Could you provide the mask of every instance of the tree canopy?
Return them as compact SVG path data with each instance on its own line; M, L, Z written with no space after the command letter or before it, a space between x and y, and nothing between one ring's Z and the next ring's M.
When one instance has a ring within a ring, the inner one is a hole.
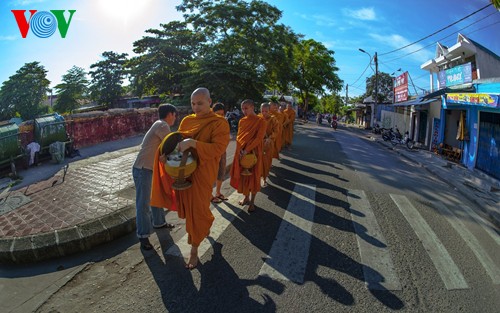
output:
M90 88L91 96L92 99L103 105L112 106L115 101L119 99L122 94L122 85L127 73L125 67L127 54L124 53L120 54L110 51L102 53L103 60L97 62L91 65L90 68L95 70L89 72L92 79L92 84Z
M79 102L87 97L88 89L88 82L85 71L82 67L73 66L62 78L62 83L55 86L58 96L54 109L60 113L71 112L80 106Z
M38 62L31 62L24 65L12 76L2 84L0 91L0 115L3 119L7 119L15 115L19 115L22 119L31 119L43 112L42 103L46 96L50 82L46 77L47 70Z
M335 60L333 56L334 52L328 49L322 44L311 39L298 41L300 42L294 46L294 62L295 73L293 83L295 87L299 90L299 94L304 104L304 109L306 113L308 109L308 105L307 101L309 94L324 94L328 89L333 93L337 93L341 90L343 82L336 73L338 69L335 65Z
M388 74L383 72L378 72L378 103L393 103L393 77ZM373 76L366 78L366 90L365 97L372 96L372 99L375 99L375 75L371 75Z

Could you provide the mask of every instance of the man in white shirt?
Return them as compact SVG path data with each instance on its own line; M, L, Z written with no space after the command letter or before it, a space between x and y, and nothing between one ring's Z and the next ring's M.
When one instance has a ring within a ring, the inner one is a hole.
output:
M152 234L153 228L173 228L174 225L167 223L165 217L165 210L161 208L150 206L151 187L152 181L154 159L158 148L164 138L171 132L170 128L175 122L177 115L177 111L176 107L170 104L163 104L158 107L158 112L159 120L154 123L145 135L141 145L141 148L134 163L132 171L136 192L136 232L141 244L141 248L149 251L152 247L148 237Z

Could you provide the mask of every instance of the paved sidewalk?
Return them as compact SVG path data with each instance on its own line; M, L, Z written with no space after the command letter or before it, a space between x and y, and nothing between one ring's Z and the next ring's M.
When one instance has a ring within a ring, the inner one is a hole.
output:
M17 263L34 262L84 251L102 243L111 241L135 230L135 189L131 173L132 166L140 146L132 147L102 154L68 164L66 173L64 168L48 179L26 186L14 191L4 190L0 196L0 263ZM226 170L229 171L234 156L235 144L234 138L228 145Z
M500 228L500 181L476 169L470 170L459 164L449 161L438 155L429 151L421 149L416 149L410 150L399 144L394 147L390 142L384 142L380 135L374 134L369 130L360 129L356 126L347 126L364 133L368 138L392 149L400 155L419 165L435 176L453 187L485 213L488 218L496 227Z

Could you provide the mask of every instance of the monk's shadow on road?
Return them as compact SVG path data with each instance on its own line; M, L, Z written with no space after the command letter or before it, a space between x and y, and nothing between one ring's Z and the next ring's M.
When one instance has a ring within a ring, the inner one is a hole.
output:
M167 257L165 263L155 250L143 252L146 263L149 268L160 291L163 302L168 312L234 312L237 308L239 312L276 312L277 308L271 297L264 293L260 302L250 298L247 287L257 285L278 294L283 292L284 288L283 284L265 277L259 277L253 280L239 278L231 266L222 255L223 245L209 237L213 251L211 259L205 262L200 261L198 267L191 272L184 268L184 259L177 257Z
M335 248L330 244L313 235L312 236L308 264L305 276L305 281L311 281L317 284L325 294L336 301L345 305L354 305L355 301L354 296L343 286L331 278L323 277L318 274L320 268L325 267L344 273L364 283L366 276L372 278L368 289L371 294L388 308L398 310L404 308L404 303L393 293L383 287L384 277L374 269L358 262ZM248 240L266 254L270 251L274 238L264 239L262 233L277 233L281 223L288 223L277 215L262 208L258 208L256 212L249 216L240 213L240 219L235 219L232 223ZM295 183L275 177L270 185L260 191L266 195L285 211ZM346 219L316 205L313 223L318 224L328 225L339 230L356 233L354 227L354 221ZM379 247L385 247L386 244L367 234L366 229L361 225L357 225L364 230L359 236L370 244ZM321 193L316 192L316 199L310 199L316 202L328 202L329 196ZM318 185L325 189L324 183L305 176L304 183ZM337 205L342 206L346 211L351 212L350 204L337 198ZM293 225L287 225L299 232L304 232ZM340 188L343 194L347 195L347 190ZM290 177L284 173L278 177ZM281 188L274 188L274 183ZM259 225L262 229L259 232Z
M332 176L338 180L345 182L349 181L332 172L328 172L326 171L320 170L316 167L309 166L296 162L291 159L286 158L282 158L280 162L280 165L284 165L309 174L319 174L328 176ZM336 170L341 170L341 169L332 164L323 164L323 166L326 166L331 167ZM316 164L314 165L318 165L320 164Z

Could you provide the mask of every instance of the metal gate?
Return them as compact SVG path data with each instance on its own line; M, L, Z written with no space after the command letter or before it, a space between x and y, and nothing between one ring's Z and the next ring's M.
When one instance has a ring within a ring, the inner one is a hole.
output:
M495 113L481 112L480 115L479 136L478 141L478 150L476 168L477 168L494 177L500 180L500 113Z

